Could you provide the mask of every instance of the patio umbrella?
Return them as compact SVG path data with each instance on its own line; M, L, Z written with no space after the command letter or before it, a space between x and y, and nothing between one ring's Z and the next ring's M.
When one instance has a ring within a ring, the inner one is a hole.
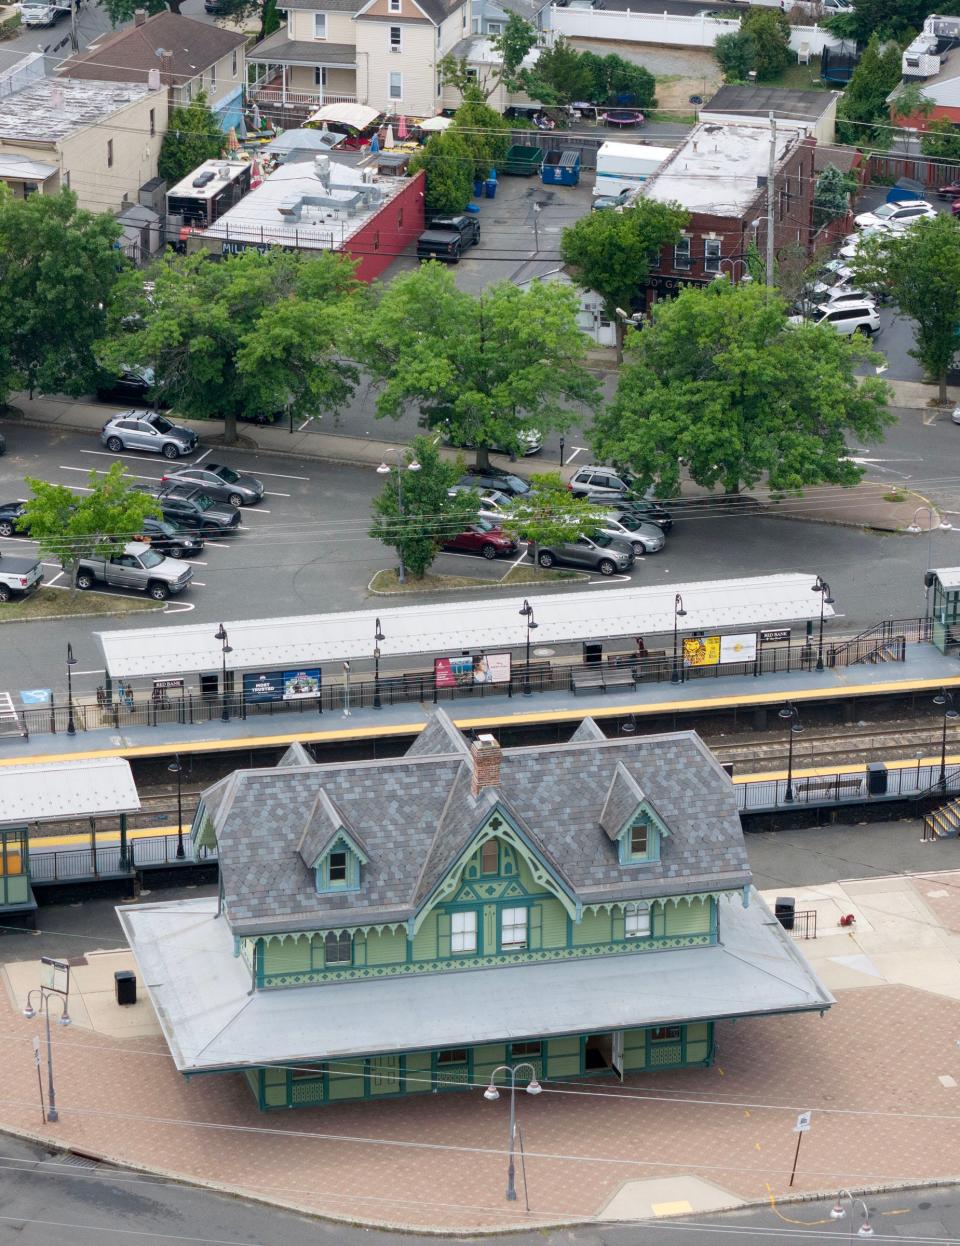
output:
M255 188L261 184L263 180L262 170L260 165L259 158L254 156L251 166L251 182L250 180L251 189Z
M419 127L423 132L438 132L447 129L452 123L452 119L441 116L436 116L424 120L420 122Z
M398 140L403 141L408 137L408 129L405 115L401 115L398 122L397 135Z
M395 145L393 128L392 124L387 126L386 134L384 140L384 150L391 148Z
M240 146L235 127L231 127L227 136L227 146L230 151L234 151L238 150Z

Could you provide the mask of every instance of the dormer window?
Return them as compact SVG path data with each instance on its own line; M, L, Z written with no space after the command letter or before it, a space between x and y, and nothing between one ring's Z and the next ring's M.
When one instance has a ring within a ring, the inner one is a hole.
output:
M619 839L619 856L621 865L640 865L659 862L660 856L660 832L655 824L642 815L625 828Z
M629 852L632 859L647 858L649 841L647 826L643 824L638 824L631 828L629 834Z
M333 886L338 884L345 885L347 881L348 865L348 855L346 851L330 852L329 859L328 872L330 885Z
M360 890L362 865L367 864L343 838L339 837L314 865L317 893L327 894Z

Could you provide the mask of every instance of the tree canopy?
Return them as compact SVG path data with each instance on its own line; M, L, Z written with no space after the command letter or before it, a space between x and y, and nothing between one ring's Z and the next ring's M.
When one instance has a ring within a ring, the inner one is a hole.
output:
M922 28L925 18L934 13L948 15L960 13L957 0L855 0L854 9L830 17L823 23L840 36L864 44L875 34L884 40L889 39L904 43Z
M870 290L887 294L902 312L916 322L915 345L909 352L938 384L940 403L947 402L947 375L960 344L960 221L945 214L916 224L901 234L887 234L865 240L852 262L857 284Z
M39 545L41 552L58 560L72 579L79 558L95 556L106 558L119 551L142 530L142 520L148 516L160 517L161 511L157 498L135 490L123 464L115 461L104 475L92 470L88 477L88 490L80 497L65 486L27 477L26 482L32 494L26 505L23 522Z
M355 280L353 261L329 252L310 259L291 252L273 251L265 255L250 251L212 263L206 255L168 257L146 272L151 288L144 289L143 273L131 274L119 284L110 317L113 336L100 350L105 363L115 369L131 363L153 367L157 391L186 418L224 420L226 440L235 441L237 416L290 408L298 417L336 410L351 395L357 374L341 353L366 289Z
M816 179L814 194L814 226L818 228L829 221L846 214L850 209L850 195L856 191L857 181L855 177L844 173L834 165L827 164Z
M775 78L791 63L793 58L789 48L790 27L783 14L777 9L750 7L743 15L739 31L718 37L713 51L723 70L727 81L745 80L751 71L755 71L759 82Z
M875 34L870 39L852 76L838 103L837 112L837 135L840 142L862 146L889 147L893 133L889 128L889 107L886 99L901 80L901 49L896 43L883 43Z
M944 118L930 120L920 137L921 151L924 156L954 163L960 162L960 135L952 122Z
M644 108L655 107L655 78L649 71L614 53L602 56L589 51L576 50L563 36L558 36L550 47L541 50L534 66L519 73L523 90L532 98L549 105L563 105L580 100L602 105L621 103Z
M603 300L605 313L617 330L618 362L622 349L623 323L616 309L629 311L650 270L651 256L656 256L662 247L676 244L688 219L688 213L677 205L662 204L644 197L622 212L610 210L594 212L579 219L562 233L561 256L582 288L595 291Z
M35 195L15 200L5 185L0 185L0 406L14 388L80 395L92 388L98 371L93 348L107 326L105 309L125 262L117 247L121 230L112 217L77 209L76 196L66 189L55 195Z
M223 150L225 138L213 113L208 106L205 93L201 92L185 107L176 107L170 112L167 130L162 142L158 160L158 173L171 187L208 159L216 159Z
M414 578L422 578L444 543L464 531L477 514L480 496L472 490L450 494L450 489L463 476L463 461L447 462L442 458L435 438L415 437L401 464L392 466L383 488L372 504L374 516L369 535L396 550L405 567ZM419 470L409 471L410 463L419 463ZM399 492L397 477L398 471L401 476Z
M510 145L507 128L501 115L487 105L482 92L476 85L471 85L464 94L463 101L454 114L453 123L448 132L454 132L467 147L473 158L472 178L481 179L488 177L490 170L499 166L502 162Z
M422 149L413 155L409 167L412 175L423 168L426 180L424 206L428 214L462 213L472 194L476 153L467 144L463 135L452 127L446 131L433 134Z
M480 77L465 58L446 54L440 61L438 66L443 83L452 85L465 96L471 88L478 90L484 100L488 99L502 82L509 92L520 89L519 74L524 59L537 42L538 32L532 24L513 12L499 35L491 37L490 42L496 58Z
M596 525L597 506L586 498L574 496L558 472L533 474L530 479L531 491L512 500L510 525L531 544L535 567L540 546L576 540L582 533L591 531Z
M381 384L376 407L378 416L400 416L411 402L418 404L423 425L447 435L454 444L476 446L478 464L485 467L490 448L520 451L520 433L531 428L543 431L568 428L578 416L571 403L594 409L600 400L597 383L585 368L586 340L576 323L578 299L569 286L536 282L525 291L507 281L490 286L479 298L458 289L447 267L431 261L413 272L401 274L385 288L373 313L365 317L358 335L364 362Z
M601 461L610 461L631 469L643 484L656 483L663 496L679 493L681 461L695 483L733 493L764 478L774 491L797 492L812 484L853 485L863 473L847 455L847 436L876 440L892 420L886 409L888 387L875 376L860 380L854 371L861 361L875 356L858 340L837 334L831 326L791 325L783 300L764 287L717 281L704 288L687 287L673 300L656 304L651 324L633 338L633 359L621 370L617 396L595 423L591 442Z

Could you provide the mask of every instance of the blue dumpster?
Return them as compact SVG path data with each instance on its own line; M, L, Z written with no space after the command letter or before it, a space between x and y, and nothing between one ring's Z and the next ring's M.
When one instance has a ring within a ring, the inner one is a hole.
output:
M541 168L541 179L543 184L557 184L567 186L577 186L580 179L580 156L578 152L573 150L554 150L548 152L544 158Z

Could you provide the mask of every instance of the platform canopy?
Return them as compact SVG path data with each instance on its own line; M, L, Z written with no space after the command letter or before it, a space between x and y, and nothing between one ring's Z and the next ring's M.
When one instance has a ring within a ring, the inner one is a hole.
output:
M739 893L720 899L718 945L455 972L393 977L250 992L250 971L234 949L234 940L224 916L218 917L216 897L118 908L119 920L136 958L178 1070L185 1073L270 1064L469 1045L708 1020L828 1009L834 1000L752 887L746 908Z
M525 642L526 624L520 613L523 597L497 598L408 606L383 604L372 610L254 620L224 621L230 651L226 656L227 670L293 669L325 662L372 656L377 618L385 638L379 643L382 657L432 655L511 648ZM680 633L736 631L819 618L822 600L813 574L799 573L737 579L532 596L538 645L603 640L617 637L662 635L673 631L676 593L681 594L686 615L678 620ZM214 623L99 632L107 672L112 678L159 677L220 670L223 654ZM830 605L823 606L826 618L835 613Z
M133 812L141 807L129 762L122 758L94 758L74 761L40 762L0 766L0 825L52 821L73 817L94 817Z

